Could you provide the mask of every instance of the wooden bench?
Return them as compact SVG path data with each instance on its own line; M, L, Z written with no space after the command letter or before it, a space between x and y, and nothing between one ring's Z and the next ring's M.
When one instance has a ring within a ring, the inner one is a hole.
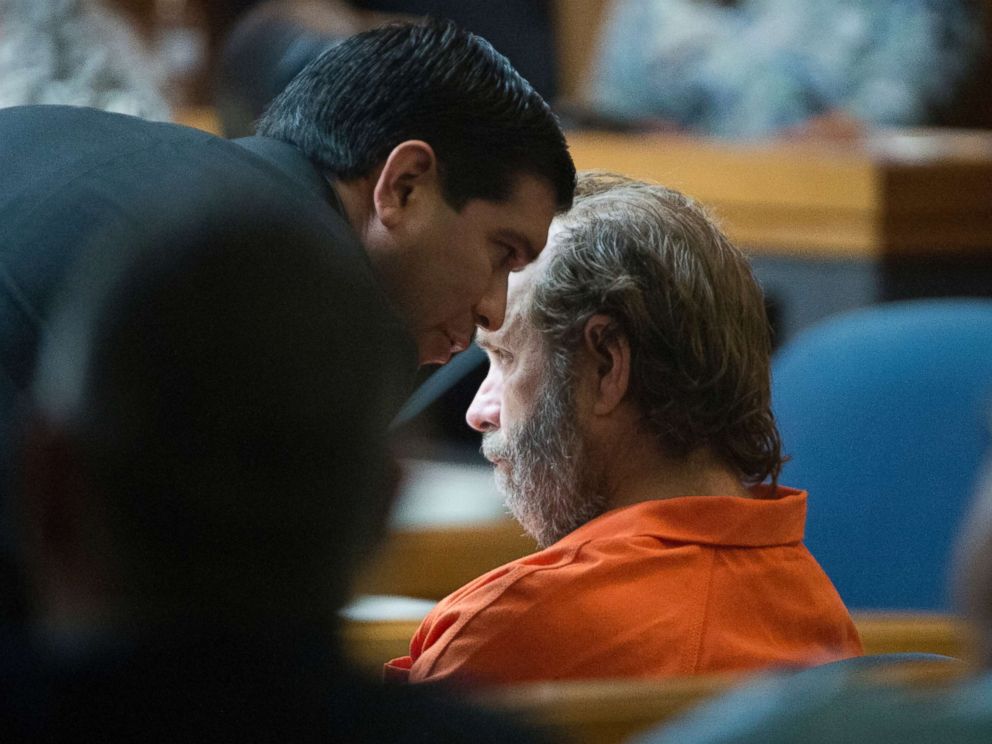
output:
M862 612L851 613L860 634L866 654L917 652L939 654L968 660L972 655L972 645L967 625L958 617L942 613L882 612Z
M365 569L357 583L357 591L361 594L403 595L437 600L493 568L534 552L536 547L532 539L526 536L518 523L509 518L475 524L429 528L412 528L394 531L371 564Z

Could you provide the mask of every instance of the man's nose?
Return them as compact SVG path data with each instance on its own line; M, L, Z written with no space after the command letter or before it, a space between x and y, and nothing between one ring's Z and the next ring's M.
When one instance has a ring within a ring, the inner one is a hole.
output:
M477 392L466 413L466 420L470 427L482 433L490 432L500 429L500 412L501 386L496 372L491 368L489 373Z
M488 331L498 330L504 323L507 299L508 277L508 272L501 271L494 275L485 293L473 309L475 317L475 324Z

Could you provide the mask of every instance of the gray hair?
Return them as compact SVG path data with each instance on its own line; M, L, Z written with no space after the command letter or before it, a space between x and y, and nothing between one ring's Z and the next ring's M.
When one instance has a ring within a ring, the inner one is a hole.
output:
M569 368L589 317L601 313L613 318L612 333L627 338L632 354L630 395L641 411L643 423L670 455L680 457L707 446L750 483L776 478L781 465L781 444L770 406L770 332L761 291L742 252L734 247L700 206L677 191L607 173L582 173L573 209L557 219L557 247L543 275L536 280L530 310L533 323L544 336L555 370Z

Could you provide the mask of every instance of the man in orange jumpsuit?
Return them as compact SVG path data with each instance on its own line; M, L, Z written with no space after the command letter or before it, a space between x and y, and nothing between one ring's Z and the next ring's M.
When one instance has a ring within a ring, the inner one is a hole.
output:
M693 202L675 191L607 174L589 174L581 180L573 210L554 221L547 249L534 266L512 276L504 327L479 333L479 342L490 358L490 370L467 414L468 423L483 433L483 447L512 513L543 550L485 574L447 597L427 617L411 641L410 654L386 664L386 678L418 682L450 679L484 684L546 679L680 675L785 665L807 665L861 654L858 632L832 584L802 543L807 494L777 485L782 449L770 407L770 341L762 294L744 257Z

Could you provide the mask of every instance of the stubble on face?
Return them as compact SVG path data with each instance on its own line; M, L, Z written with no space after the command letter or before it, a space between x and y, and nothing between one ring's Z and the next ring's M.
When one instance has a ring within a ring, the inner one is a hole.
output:
M576 421L573 385L567 374L549 373L535 395L535 404L529 418L512 428L483 434L482 454L495 464L496 484L513 516L543 549L549 546L606 510L606 499L591 477L582 436Z

